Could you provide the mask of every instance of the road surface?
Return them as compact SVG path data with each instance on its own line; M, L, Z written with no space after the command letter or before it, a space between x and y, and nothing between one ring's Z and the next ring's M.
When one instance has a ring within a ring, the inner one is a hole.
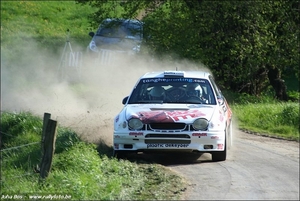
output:
M242 200L299 200L299 143L295 142L259 136L245 133L240 131L235 131L236 135L233 146L229 151L228 159L223 162L210 162L211 158L210 154L203 154L199 159L192 163L187 162L183 159L177 162L171 159L163 162L163 164L184 177L190 185L182 200L231 200L235 199Z
M222 162L211 162L211 154L204 154L195 158L181 157L177 155L155 155L147 154L143 157L149 158L153 162L161 164L182 176L189 183L188 188L182 198L184 200L250 200L299 200L299 143L294 141L289 141L249 134L235 129L234 136L233 145L229 151L227 160ZM108 144L111 144L113 121L111 118L103 119L107 114L92 110L84 115L78 115L78 122L74 123L74 119L69 119L71 123L66 125L84 133L83 139L87 139L91 142L97 143L99 138L106 140Z

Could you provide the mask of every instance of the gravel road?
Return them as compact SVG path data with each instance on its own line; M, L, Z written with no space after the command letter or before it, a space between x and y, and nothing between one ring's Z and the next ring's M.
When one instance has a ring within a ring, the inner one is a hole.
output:
M299 142L283 140L250 134L235 129L234 136L233 145L229 151L227 160L222 162L211 162L211 154L205 154L190 157L176 155L156 155L146 154L145 157L157 163L161 164L182 176L189 183L188 188L181 200L231 200L235 199L240 200L299 200ZM113 124L112 118L102 119L108 114L94 110L81 116L75 124L73 119L68 119L74 123L68 125L78 131L85 133L83 137L91 142L97 143L100 138L111 144Z
M181 156L176 154L172 155L156 154L157 155L147 154L144 157L152 161L163 165L185 178L189 185L185 194L183 195L182 200L258 200L299 200L299 143L292 141L283 140L255 135L236 130L234 133L233 147L229 150L227 160L222 162L211 162L211 154L205 154L187 157L186 155ZM89 122L100 122L101 116L94 115L92 113L88 114L93 116L93 121L81 121L76 124L79 128L84 129L85 137L91 141L97 142L97 138L107 139L110 144L112 124L112 119L104 119L100 131L98 126L91 126Z
M193 163L185 163L184 160L177 164L174 160L165 161L165 165L185 178L189 182L189 187L182 200L231 200L235 199L242 200L299 200L299 143L295 142L270 138L245 133L240 131L235 131L236 137L234 141L234 146L230 149L228 159L223 162L210 162L211 158L210 154L204 154L197 160Z

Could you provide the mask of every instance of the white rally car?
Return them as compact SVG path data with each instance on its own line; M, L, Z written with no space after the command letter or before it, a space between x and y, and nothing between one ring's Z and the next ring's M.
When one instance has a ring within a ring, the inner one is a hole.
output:
M226 160L227 152L232 143L232 112L225 98L216 84L211 74L207 72L197 71L163 71L147 73L138 80L130 95L124 98L122 102L124 106L120 113L114 118L114 127L113 142L114 156L118 156L122 157L129 152L151 152L157 151L170 152L181 151L207 153L212 153L212 161L222 161Z

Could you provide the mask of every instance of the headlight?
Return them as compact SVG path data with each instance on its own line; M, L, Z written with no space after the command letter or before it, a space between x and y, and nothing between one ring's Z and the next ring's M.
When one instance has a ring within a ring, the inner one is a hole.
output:
M203 118L198 118L200 119L196 119L193 123L192 125L195 130L206 130L208 126L208 122L207 120Z
M139 130L143 128L143 124L140 119L134 118L133 118L129 120L128 123L129 128L135 130Z
M98 49L95 42L93 41L91 41L89 47L90 45L90 49L93 51L98 52Z
M140 45L135 45L137 46L133 47L132 51L136 53L140 51Z

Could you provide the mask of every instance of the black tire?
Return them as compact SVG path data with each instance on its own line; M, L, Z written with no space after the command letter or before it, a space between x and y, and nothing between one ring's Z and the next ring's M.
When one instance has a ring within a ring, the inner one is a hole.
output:
M226 155L227 155L226 151L227 153L226 149L223 151L210 153L212 154L212 161L214 162L225 161L226 159Z
M113 157L115 157L119 159L122 159L126 158L127 154L127 152L123 151L119 151L113 150Z
M226 128L225 135L225 146L224 151L213 152L211 153L212 157L212 161L214 162L225 161L227 157L227 136L228 138L227 134L227 130Z

